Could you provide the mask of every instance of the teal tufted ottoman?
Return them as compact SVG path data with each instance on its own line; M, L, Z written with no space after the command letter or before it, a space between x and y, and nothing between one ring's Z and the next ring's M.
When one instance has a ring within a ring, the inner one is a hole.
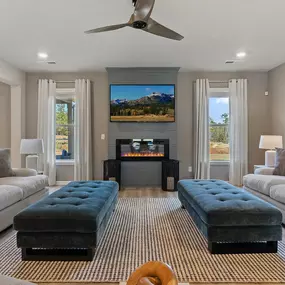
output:
M118 183L110 181L82 181L78 182L72 182L45 198L27 208L14 217L14 228L18 231L17 236L17 243L18 247L22 248L22 260L92 260L94 255L94 251L102 236L117 202L118 196Z
M282 239L282 214L277 208L270 204L243 190L223 181L217 180L182 180L178 182L178 196L182 204L192 217L196 225L208 240L208 248L211 253L240 253L277 252L278 241Z

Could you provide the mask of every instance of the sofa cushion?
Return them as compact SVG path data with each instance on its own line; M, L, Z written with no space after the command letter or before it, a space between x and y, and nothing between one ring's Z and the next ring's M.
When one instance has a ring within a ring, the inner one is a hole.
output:
M22 189L23 193L23 199L24 199L32 195L48 186L48 177L44 175L36 175L38 176L22 177L9 177L1 178L0 181L0 185L11 185L16 186Z
M97 231L105 217L109 213L112 206L117 200L118 192L118 183L110 181L82 181L78 182L72 182L44 199L32 205L21 212L14 218L14 228L19 231L34 232L66 232L89 233L93 233Z
M273 172L273 175L285 176L285 149L280 148L276 148L276 163L275 168Z
M23 192L21 188L15 186L7 185L0 185L0 211L6 208L23 199Z
M272 186L270 190L270 197L276 201L280 202L285 204L285 185L274 185L276 186Z
M244 175L243 182L244 186L268 196L270 196L270 188L275 185L285 184L285 176L265 175L249 174L245 176Z
M14 175L13 171L11 167L10 150L11 149L0 149L0 178L5 177L9 177Z

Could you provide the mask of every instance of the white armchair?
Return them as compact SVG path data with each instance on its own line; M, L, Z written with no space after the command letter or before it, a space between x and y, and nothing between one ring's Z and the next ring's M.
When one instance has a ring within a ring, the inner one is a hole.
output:
M33 169L23 168L13 168L13 172L14 172L16 177L22 177L35 176L37 175L37 171Z

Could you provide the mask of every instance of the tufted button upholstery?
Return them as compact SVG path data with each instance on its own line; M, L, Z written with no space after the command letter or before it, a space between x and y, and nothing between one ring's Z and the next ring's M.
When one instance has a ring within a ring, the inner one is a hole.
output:
M81 181L79 182L72 182L38 202L23 211L15 217L15 228L19 231L45 231L60 232L64 231L77 232L94 232L97 230L105 216L110 206L117 200L118 192L118 183L110 181Z
M217 180L181 180L178 184L178 192L179 198L187 201L203 221L205 223L209 225L221 226L264 225L280 225L282 218L282 213L269 203L265 202L244 190L236 187L223 181Z

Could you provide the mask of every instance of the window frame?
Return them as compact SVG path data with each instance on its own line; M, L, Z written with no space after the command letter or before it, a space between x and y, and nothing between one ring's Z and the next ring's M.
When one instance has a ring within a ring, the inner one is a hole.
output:
M228 87L224 87L216 88L212 87L211 89L210 87L208 102L210 98L229 98L229 107L230 105L230 91ZM225 161L211 160L210 161L210 165L213 166L227 166L230 164L230 160ZM210 127L211 125L209 123L209 127L208 129L210 134ZM230 116L230 107L229 109L229 118ZM208 117L210 117L209 115L208 113ZM225 125L224 123L223 125Z
M68 99L75 98L75 88L57 88L56 90L56 94L55 99L59 99L61 98L64 99ZM56 159L56 165L61 166L73 166L75 162L75 160L73 159ZM75 127L75 124L68 124L66 125L63 126L71 126ZM56 117L54 118L55 122L55 128L57 127L56 122ZM56 100L55 100L55 104L56 104ZM56 143L56 139L55 137L55 141ZM56 137L56 134L55 135Z

